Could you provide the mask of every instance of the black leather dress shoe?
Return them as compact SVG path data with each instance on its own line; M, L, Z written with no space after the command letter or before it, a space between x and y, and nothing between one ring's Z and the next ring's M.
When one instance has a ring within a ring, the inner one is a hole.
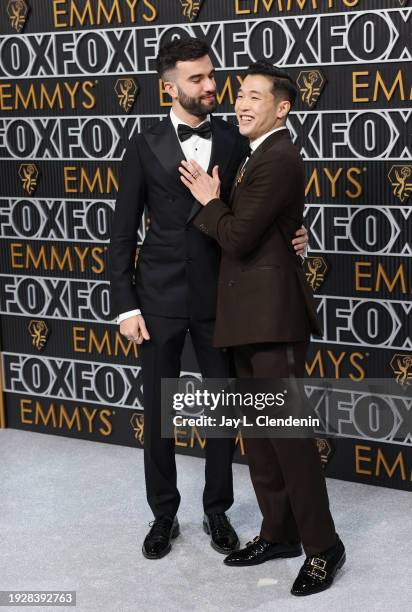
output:
M280 558L296 557L302 555L302 549L300 544L291 544L271 543L257 535L252 542L248 542L245 548L230 554L225 558L224 563L230 566L247 566L261 564L271 559Z
M291 590L292 595L301 596L309 595L323 591L330 587L338 570L342 567L346 559L346 555L344 546L338 535L336 544L327 550L321 553L307 557L295 581Z
M148 559L158 559L163 557L171 551L171 540L177 537L180 532L177 517L174 518L166 516L155 520L151 524L151 528L144 541L142 548L143 555Z
M223 513L216 514L204 514L203 525L204 530L211 538L211 545L218 553L227 554L238 549L240 544L238 537L227 516Z

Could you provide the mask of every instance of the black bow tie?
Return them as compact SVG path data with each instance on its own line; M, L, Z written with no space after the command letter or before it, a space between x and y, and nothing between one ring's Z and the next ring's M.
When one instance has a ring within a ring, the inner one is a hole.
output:
M196 135L202 138L207 139L211 139L211 125L209 121L207 121L197 128L191 128L190 126L183 124L179 124L177 130L178 136L180 141L183 142L189 139L191 136Z

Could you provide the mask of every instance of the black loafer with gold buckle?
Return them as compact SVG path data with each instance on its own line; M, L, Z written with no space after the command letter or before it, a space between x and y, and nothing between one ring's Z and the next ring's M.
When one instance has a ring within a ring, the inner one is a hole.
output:
M313 555L307 557L295 581L291 590L292 594L298 596L305 596L320 592L330 587L338 570L342 567L346 559L346 555L344 546L338 535L337 540L334 546L323 552Z

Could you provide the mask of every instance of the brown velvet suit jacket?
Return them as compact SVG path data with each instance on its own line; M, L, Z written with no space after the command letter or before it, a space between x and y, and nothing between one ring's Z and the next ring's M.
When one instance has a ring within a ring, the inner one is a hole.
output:
M306 281L300 258L295 254L291 242L297 229L301 226L303 217L305 184L303 162L297 148L292 142L289 131L285 129L276 132L267 138L256 150L246 165L242 179L232 190L229 206L219 199L212 200L195 216L194 223L198 229L216 240L222 248L222 255L218 288L217 309L214 346L223 347L264 342L295 342L307 340L310 333L322 334L317 317L312 292Z

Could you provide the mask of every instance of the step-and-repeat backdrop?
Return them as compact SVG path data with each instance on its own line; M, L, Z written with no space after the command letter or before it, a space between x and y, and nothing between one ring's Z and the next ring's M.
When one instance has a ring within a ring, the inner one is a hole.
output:
M307 377L346 379L392 378L402 387L412 382L412 207L412 9L410 0L2 0L0 4L0 268L0 295L3 404L0 419L3 426L138 447L144 444L144 418L139 348L120 335L109 315L107 251L122 157L129 137L166 115L171 104L153 67L159 46L175 37L192 36L207 40L217 72L219 115L234 122L233 103L245 67L262 57L288 69L298 82L300 96L288 125L305 161L307 174L306 225L310 232L310 253L305 265L307 278L314 290L325 337L314 340L307 360ZM382 423L372 415L367 427L348 418L348 406L338 419L339 439L320 432L318 442L327 476L405 489L411 487L411 430L406 426L410 405L404 402L403 412L391 405ZM176 446L180 452L200 454L206 442L195 428L176 430ZM189 340L184 351L183 375L197 375L197 367ZM242 439L238 435L239 461L243 459ZM137 235L139 243L144 239L145 222Z

